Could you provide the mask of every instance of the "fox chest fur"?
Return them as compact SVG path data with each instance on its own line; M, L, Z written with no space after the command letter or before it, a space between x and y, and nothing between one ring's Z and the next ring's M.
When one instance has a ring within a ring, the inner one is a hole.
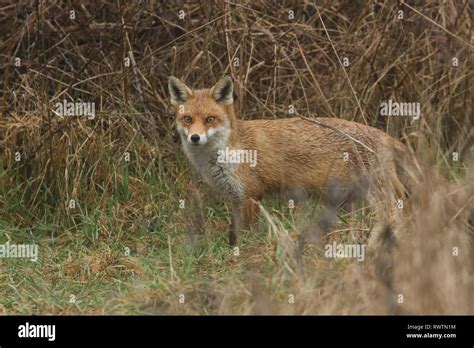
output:
M217 142L213 142L199 147L188 143L184 138L182 144L184 152L194 168L198 172L202 178L214 191L226 194L232 201L238 201L242 199L243 195L243 190L242 183L237 173L236 164L222 162L218 161L218 155L219 151L224 151L227 146L227 139L224 137Z

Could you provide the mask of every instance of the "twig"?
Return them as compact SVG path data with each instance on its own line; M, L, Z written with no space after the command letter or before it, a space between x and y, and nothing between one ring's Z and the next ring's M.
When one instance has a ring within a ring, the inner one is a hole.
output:
M316 124L323 127L328 128L337 132L345 136L354 142L362 146L369 151L374 154L376 153L376 152L366 145L360 141L347 134L342 131L341 130L329 125L321 123L320 121L307 117L300 115L296 115L301 118L303 118L302 119Z

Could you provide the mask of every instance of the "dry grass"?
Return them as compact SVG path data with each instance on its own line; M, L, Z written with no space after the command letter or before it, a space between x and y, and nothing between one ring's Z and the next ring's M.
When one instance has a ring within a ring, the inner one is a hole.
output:
M391 1L295 1L183 2L149 1L126 3L108 2L38 1L0 2L0 64L2 93L0 97L0 244L7 240L40 245L40 262L0 258L0 313L122 313L241 314L264 313L295 314L424 314L473 313L474 274L473 255L473 57L472 5L467 0L436 3L409 0L404 6ZM236 80L237 110L243 119L287 117L290 104L303 116L322 115L349 119L380 128L407 144L418 160L418 168L407 173L412 191L409 204L392 227L399 237L393 242L390 231L382 235L381 248L369 250L364 261L327 259L322 246L327 242L365 243L370 230L381 221L368 209L334 212L309 201L291 211L280 201L268 200L259 232L242 236L239 256L227 247L225 235L229 218L228 208L198 183L180 151L167 98L167 77L172 74L184 79L191 85L205 87L228 73ZM53 112L55 103L64 99L96 102L96 119L59 117ZM422 118L416 122L406 117L382 117L379 112L380 103L389 99L421 103ZM350 63L345 74L334 52ZM314 225L328 228L313 239ZM76 209L67 209L70 199L77 201ZM179 10L185 10L185 20L179 20ZM453 151L459 154L459 161L453 161ZM181 198L186 204L184 209L178 208ZM334 45L328 40L321 18ZM294 19L289 19L288 11L294 11ZM405 18L396 18L401 9ZM22 59L15 67L15 57Z

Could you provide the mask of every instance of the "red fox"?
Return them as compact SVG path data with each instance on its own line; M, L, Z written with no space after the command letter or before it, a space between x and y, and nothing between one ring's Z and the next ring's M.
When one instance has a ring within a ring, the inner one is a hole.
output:
M298 117L273 120L241 120L236 117L233 105L233 83L230 77L223 78L210 89L192 90L177 78L170 76L169 83L170 101L176 112L176 124L185 154L193 166L209 186L230 198L233 208L229 239L230 246L236 245L236 236L238 231L247 229L256 222L259 214L259 200L270 194L302 190L309 193L322 193L332 181L345 188L363 174L372 172L381 156L383 159L383 169L398 197L403 196L403 187L398 179L395 168L395 150L404 151L404 145L382 131L359 123L333 118L315 118L316 124Z

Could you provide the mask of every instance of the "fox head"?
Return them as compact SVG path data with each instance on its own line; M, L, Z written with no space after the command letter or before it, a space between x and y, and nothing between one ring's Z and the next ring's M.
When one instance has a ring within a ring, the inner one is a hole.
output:
M168 85L170 96L170 101L175 109L177 128L184 144L188 144L196 146L200 146L224 141L228 138L234 115L233 108L233 86L232 79L227 76L220 80L211 89L192 90L176 77L170 76Z

